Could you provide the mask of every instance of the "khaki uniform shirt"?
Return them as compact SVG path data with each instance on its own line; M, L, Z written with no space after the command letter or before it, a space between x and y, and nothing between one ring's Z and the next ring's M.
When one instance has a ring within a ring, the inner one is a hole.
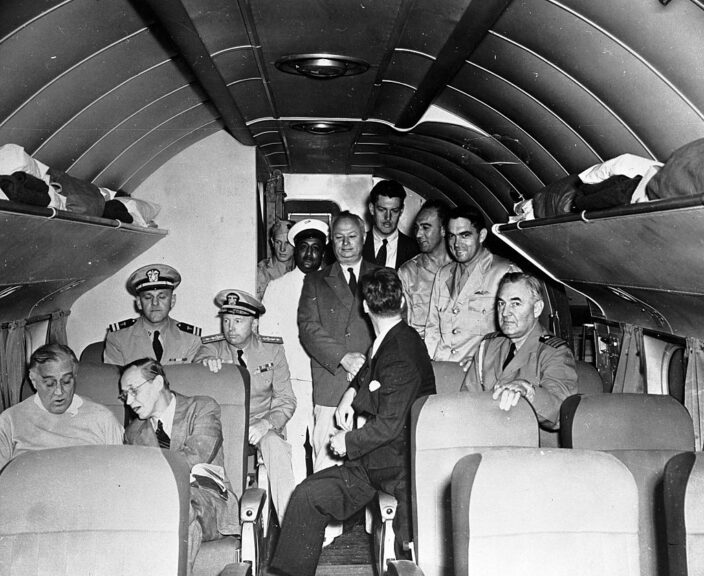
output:
M459 361L474 354L483 336L497 330L495 305L499 282L505 273L520 270L504 258L496 256L483 247L476 262L459 294L452 294L453 283L458 263L453 262L442 267L435 277L425 330L425 342L432 359L436 361Z
M423 339L425 333L425 327L428 315L432 290L436 274L439 268L435 268L426 254L421 253L412 258L400 267L398 274L402 284L407 307L407 323L417 331Z

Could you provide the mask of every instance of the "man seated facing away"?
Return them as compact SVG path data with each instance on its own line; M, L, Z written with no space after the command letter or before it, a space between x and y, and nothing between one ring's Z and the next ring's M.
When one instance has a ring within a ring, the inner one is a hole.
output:
M258 317L266 311L263 305L251 295L243 291L231 289L219 292L215 298L216 304L221 308L222 328L225 340L203 345L193 362L200 362L214 372L219 372L223 362L238 364L248 369L250 376L250 400L249 443L258 447L268 472L273 506L281 523L295 484L292 467L291 447L283 437L286 424L293 414L296 407L296 398L292 390L288 365L281 339L259 336L256 330L258 326Z
M0 414L0 469L9 461L23 452L61 447L87 445L110 445L123 443L123 429L108 408L75 394L78 361L74 353L68 346L57 344L48 344L37 349L31 356L29 364L29 378L36 391L34 395Z
M574 357L566 342L560 338L545 333L539 322L539 318L544 306L540 281L532 275L518 272L509 272L499 282L497 302L497 315L501 331L486 335L481 343L473 364L466 376L463 387L472 390L493 390L493 398L498 400L502 409L509 410L517 404L522 395L531 403L542 427L552 430L559 428L559 410L563 401L577 391L577 376Z
M409 516L411 503L409 415L411 406L418 397L435 393L435 382L430 359L420 336L402 320L404 302L401 283L394 271L387 268L379 268L362 277L361 284L364 311L371 319L376 337L367 360L343 396L334 415L341 429L330 438L330 447L333 452L347 458L342 466L334 466L317 472L302 482L294 491L270 567L275 573L296 576L314 576L321 552L326 524L332 520L343 521L362 508L373 499L379 489L396 496L398 506L394 522L397 555L405 557L403 545L411 540ZM355 413L363 415L368 419L362 428L353 429Z
M124 367L120 381L122 400L138 415L126 429L125 438L126 444L156 447L178 453L184 457L191 469L198 464L209 464L217 466L218 474L224 479L224 457L222 447L223 439L219 405L212 398L205 396L187 397L170 390L162 365L153 359L143 358L132 362ZM196 485L191 482L188 539L188 559L189 575L202 541L216 540L223 536L239 533L239 507L235 496L229 489L222 492L215 488ZM225 485L230 486L226 478Z
M201 344L200 328L172 319L169 314L177 302L174 292L181 282L181 275L171 266L160 264L150 264L135 271L127 280L127 288L135 298L135 305L141 316L109 325L103 357L105 363L122 366L137 359L147 357L154 358L162 364L190 363Z

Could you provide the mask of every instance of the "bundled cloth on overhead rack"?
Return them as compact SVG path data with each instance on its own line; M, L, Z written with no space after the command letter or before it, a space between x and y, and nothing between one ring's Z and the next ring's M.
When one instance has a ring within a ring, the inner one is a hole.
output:
M28 205L53 208L87 216L107 218L146 227L156 227L154 220L160 210L160 205L122 195L107 188L100 188L92 183L74 177L61 170L49 167L28 155L21 146L14 144L6 144L0 148L0 199Z

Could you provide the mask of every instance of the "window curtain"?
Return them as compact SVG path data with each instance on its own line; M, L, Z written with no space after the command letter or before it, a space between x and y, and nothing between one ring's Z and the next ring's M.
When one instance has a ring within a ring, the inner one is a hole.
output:
M694 423L695 445L695 450L702 450L702 441L704 435L704 343L699 338L686 338L687 367L685 380L684 403L691 416Z
M15 321L4 324L0 329L0 408L3 410L19 402L22 384L26 369L25 332L26 321Z
M52 313L48 324L46 344L59 344L66 345L68 344L67 333L67 321L70 311L65 311L61 310Z
M626 324L621 326L623 336L619 361L614 382L613 393L645 393L647 389L647 376L645 360L643 353L643 332L641 327Z

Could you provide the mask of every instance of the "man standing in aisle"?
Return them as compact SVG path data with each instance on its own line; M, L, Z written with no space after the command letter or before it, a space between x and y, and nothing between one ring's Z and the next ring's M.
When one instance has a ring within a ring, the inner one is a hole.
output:
M398 223L403 212L406 192L401 184L393 180L382 180L372 188L369 199L368 208L372 218L372 228L367 235L363 250L363 256L365 260L397 270L404 263L418 253L416 242L398 230Z
M288 241L288 233L294 223L288 220L281 220L277 219L270 229L269 234L269 242L272 252L271 257L261 260L257 265L256 288L255 294L258 299L262 298L269 283L273 280L282 276L292 270L294 266L293 255L293 247Z
M268 312L260 318L259 327L261 334L283 337L283 343L291 374L291 385L297 400L296 410L286 426L287 439L292 449L292 461L294 478L298 485L307 475L305 444L307 433L312 440L314 423L312 381L310 359L300 343L297 320L297 305L306 275L319 269L322 262L329 227L324 222L314 219L306 219L295 224L289 232L289 241L294 247L294 257L296 268L282 277L272 281L268 286L262 303Z
M443 266L451 261L446 248L445 235L445 222L448 212L447 206L439 200L430 200L425 202L418 213L415 223L415 236L421 253L402 265L397 273L403 285L405 300L406 298L408 324L424 337L432 289L436 273Z
M109 325L103 357L105 363L123 366L134 360L147 357L155 359L162 364L190 363L201 344L200 336L201 329L192 325L172 319L169 313L176 303L175 289L181 282L181 275L171 266L161 264L150 264L135 271L127 281L127 289L135 298L135 305L141 314L139 318L134 318Z
M483 218L479 211L471 207L463 206L450 211L447 221L447 233L449 253L454 261L439 269L434 282L425 331L425 342L432 360L461 362L467 369L483 336L496 330L495 303L499 281L506 272L518 270L512 263L491 253L484 245L488 232Z

